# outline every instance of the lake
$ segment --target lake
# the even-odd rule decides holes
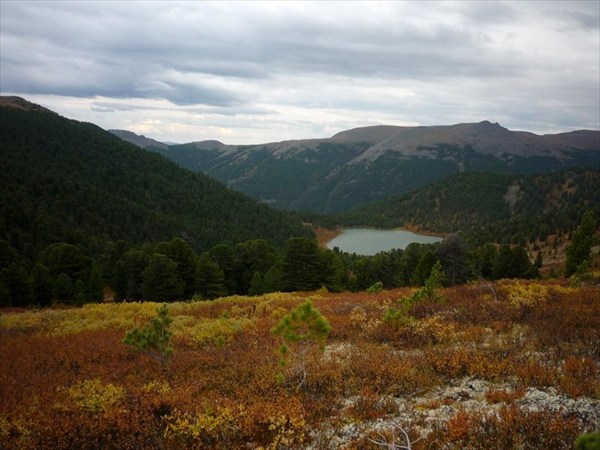
[[[332,249],[337,246],[341,251],[349,253],[355,253],[361,255],[374,255],[380,252],[395,249],[403,249],[413,242],[426,244],[440,242],[444,239],[436,236],[422,235],[404,230],[390,230],[363,228],[348,228],[341,231],[343,232],[327,243],[327,248]]]

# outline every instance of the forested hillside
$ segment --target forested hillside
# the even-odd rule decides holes
[[[308,236],[312,233],[302,225],[298,217],[259,204],[242,194],[228,190],[218,182],[207,177],[178,167],[164,157],[143,151],[92,124],[68,120],[48,111],[20,109],[8,105],[0,109],[0,158],[2,162],[0,193],[0,239],[5,240],[17,251],[32,255],[49,244],[60,241],[88,246],[93,239],[123,240],[138,244],[182,237],[197,250],[204,250],[220,243],[232,244],[250,239],[262,238],[280,246],[291,236]]]
[[[79,304],[107,299],[165,301],[211,299],[232,294],[255,295],[279,291],[312,291],[323,287],[330,291],[378,290],[403,286],[456,285],[470,280],[537,277],[546,254],[539,248],[525,248],[528,233],[552,233],[557,226],[564,232],[572,232],[588,210],[580,241],[568,263],[568,276],[588,269],[596,226],[599,171],[577,170],[537,177],[465,173],[395,202],[373,205],[350,215],[314,220],[389,226],[413,223],[433,230],[470,232],[470,236],[452,235],[437,245],[410,244],[405,250],[395,250],[368,257],[319,248],[298,215],[276,211],[228,189],[213,179],[181,168],[161,156],[138,149],[91,124],[72,121],[22,100],[2,100],[0,133],[2,166],[0,193],[0,306]],[[497,247],[494,243],[516,240],[519,245]]]
[[[574,229],[585,211],[592,210],[598,216],[600,212],[600,170],[586,169],[572,169],[541,175],[521,175],[474,172],[460,173],[407,195],[365,205],[348,213],[328,218],[322,223],[387,227],[400,227],[416,225],[419,229],[447,233],[464,232],[483,242],[515,243],[533,241],[537,238],[544,240],[551,234],[567,232]]]

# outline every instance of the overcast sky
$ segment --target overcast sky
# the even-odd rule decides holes
[[[600,128],[600,1],[434,2],[243,2],[1,1],[0,91],[5,95],[18,95],[70,118],[93,122],[104,128],[127,129],[162,141],[185,142],[213,139],[232,144],[248,144],[302,138],[327,137],[345,129],[376,124],[405,125],[437,125],[490,120],[508,128],[542,133]]]

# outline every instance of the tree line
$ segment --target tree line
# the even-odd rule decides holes
[[[437,244],[410,244],[406,249],[383,252],[373,256],[363,256],[319,248],[314,240],[300,237],[289,238],[283,248],[278,248],[261,239],[244,241],[235,245],[219,244],[199,254],[182,238],[136,246],[120,241],[105,241],[93,249],[63,242],[49,245],[33,260],[21,256],[5,241],[0,241],[0,306],[50,305],[54,303],[75,305],[103,301],[108,292],[115,301],[164,301],[209,299],[229,295],[257,295],[279,291],[308,291],[324,288],[331,291],[362,291],[377,283],[386,288],[423,285],[438,261],[443,272],[446,285],[460,284],[472,279],[529,278],[538,276],[536,263],[532,262],[525,248],[518,246],[472,245],[463,237],[454,235]]]

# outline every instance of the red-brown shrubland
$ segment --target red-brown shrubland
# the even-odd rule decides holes
[[[502,281],[492,285],[497,297],[476,284],[444,289],[445,302],[421,301],[412,306],[400,322],[384,322],[385,311],[413,291],[404,288],[376,293],[324,293],[269,294],[258,297],[234,297],[208,302],[170,304],[174,352],[164,369],[147,355],[133,353],[122,342],[125,331],[146,322],[156,309],[156,304],[101,304],[76,309],[10,312],[0,314],[0,448],[40,449],[111,448],[307,448],[380,448],[372,441],[390,437],[393,428],[373,428],[376,423],[402,423],[417,449],[452,448],[571,448],[577,435],[599,425],[573,412],[549,407],[531,412],[520,404],[529,389],[547,390],[575,401],[585,399],[599,406],[600,290],[598,286],[569,287],[558,281]],[[277,383],[279,339],[270,331],[286,313],[309,297],[332,327],[323,356],[309,360],[304,388]],[[484,408],[468,409],[460,396],[437,398],[431,394],[461,379],[484,380],[487,384],[478,401]],[[400,404],[411,418],[400,422]],[[451,407],[451,415],[435,415]]]

